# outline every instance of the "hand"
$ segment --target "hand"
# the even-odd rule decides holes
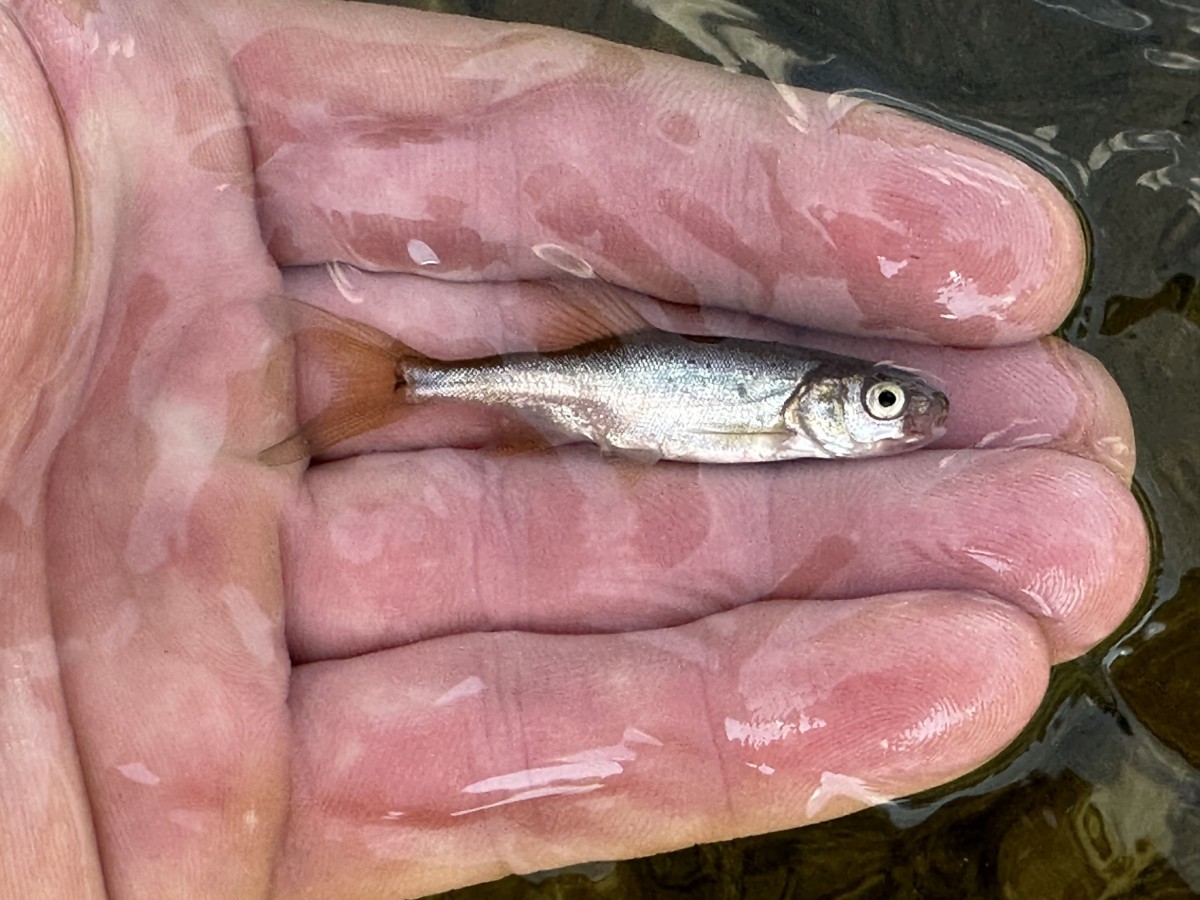
[[[20,1],[0,17],[0,255],[5,273],[0,442],[3,506],[3,862],[8,894],[69,897],[404,897],[582,860],[631,856],[824,819],[958,777],[1002,749],[1038,707],[1051,664],[1086,650],[1121,622],[1145,577],[1146,531],[1129,491],[1133,439],[1123,399],[1097,363],[1046,335],[1067,312],[1082,281],[1084,243],[1069,204],[1022,164],[889,110],[770,86],[707,67],[551,31],[342,4],[191,2],[155,9],[117,0],[83,17],[72,4]],[[634,477],[587,447],[502,457],[461,448],[487,442],[487,420],[424,418],[362,437],[339,462],[268,469],[254,455],[289,431],[308,399],[265,298],[288,292],[388,329],[435,356],[531,346],[563,293],[588,295],[604,282],[676,305],[645,303],[648,313],[693,329],[796,337],[793,326],[821,327],[836,348],[920,366],[946,381],[952,426],[939,449],[883,460],[734,467],[659,464]]]

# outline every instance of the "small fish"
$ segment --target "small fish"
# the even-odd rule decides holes
[[[326,410],[258,457],[267,464],[280,465],[315,455],[348,438],[394,422],[415,405],[444,400],[481,404],[516,415],[548,438],[590,441],[607,454],[622,455],[649,462],[659,459],[709,463],[747,463],[809,458],[849,458],[896,454],[924,446],[945,432],[948,398],[914,371],[801,347],[735,338],[689,336],[643,327],[631,334],[601,337],[546,352],[525,352],[454,361],[433,360],[373,327],[294,301],[302,306],[322,340],[322,354],[333,375],[336,394]],[[612,328],[612,322],[584,316],[576,336]]]

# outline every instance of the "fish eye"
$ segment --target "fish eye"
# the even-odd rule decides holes
[[[906,405],[906,393],[903,387],[894,382],[880,381],[870,386],[864,394],[864,404],[868,413],[874,418],[884,420],[889,420],[897,418],[904,412]]]

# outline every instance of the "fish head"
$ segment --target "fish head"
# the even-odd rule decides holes
[[[838,360],[822,363],[787,401],[783,413],[784,422],[800,440],[812,442],[829,459],[891,455],[924,446],[945,433],[949,406],[947,395],[935,387],[920,373],[888,365],[865,365]]]

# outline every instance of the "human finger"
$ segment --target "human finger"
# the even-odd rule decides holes
[[[221,18],[249,124],[263,234],[280,265],[344,260],[369,269],[466,281],[595,276],[663,299],[733,308],[829,330],[976,346],[1024,341],[1053,330],[1076,299],[1084,271],[1084,241],[1076,212],[1051,183],[1012,157],[892,110],[861,101],[783,88],[707,66],[550,29],[348,5],[333,19],[324,6],[289,3],[289,29],[276,28],[278,10],[268,3]],[[622,136],[621,153],[611,153],[614,136]]]
[[[289,735],[285,703],[290,665],[285,646],[277,544],[279,507],[293,486],[283,478],[271,478],[243,450],[274,412],[268,351],[271,342],[253,304],[227,303],[170,330],[161,324],[167,302],[151,289],[129,301],[102,363],[93,368],[87,401],[74,410],[72,427],[56,446],[51,480],[40,490],[45,509],[25,529],[45,536],[41,569],[71,726],[72,753],[87,788],[87,815],[104,887],[113,897],[171,897],[191,889],[222,897],[264,896],[269,887],[272,850],[282,827]]]
[[[762,602],[678,628],[612,635],[466,634],[348,660],[302,666],[294,673],[289,700],[298,741],[292,764],[291,813],[275,882],[283,897],[406,897],[584,860],[625,858],[828,819],[951,780],[977,767],[1007,744],[1031,717],[1046,688],[1049,658],[1040,628],[1019,611],[980,596],[922,592],[835,603]]]
[[[985,591],[1037,618],[1056,660],[1078,655],[1113,630],[1135,602],[1146,572],[1146,535],[1140,510],[1124,485],[1100,466],[1056,451],[924,451],[882,460],[725,467],[660,464],[642,470],[614,465],[585,450],[511,456],[445,451],[364,457],[311,468],[284,511],[282,537],[289,644],[294,659],[338,658],[450,634],[502,630],[574,633],[639,630],[680,624],[763,598],[832,599],[920,589]]]

